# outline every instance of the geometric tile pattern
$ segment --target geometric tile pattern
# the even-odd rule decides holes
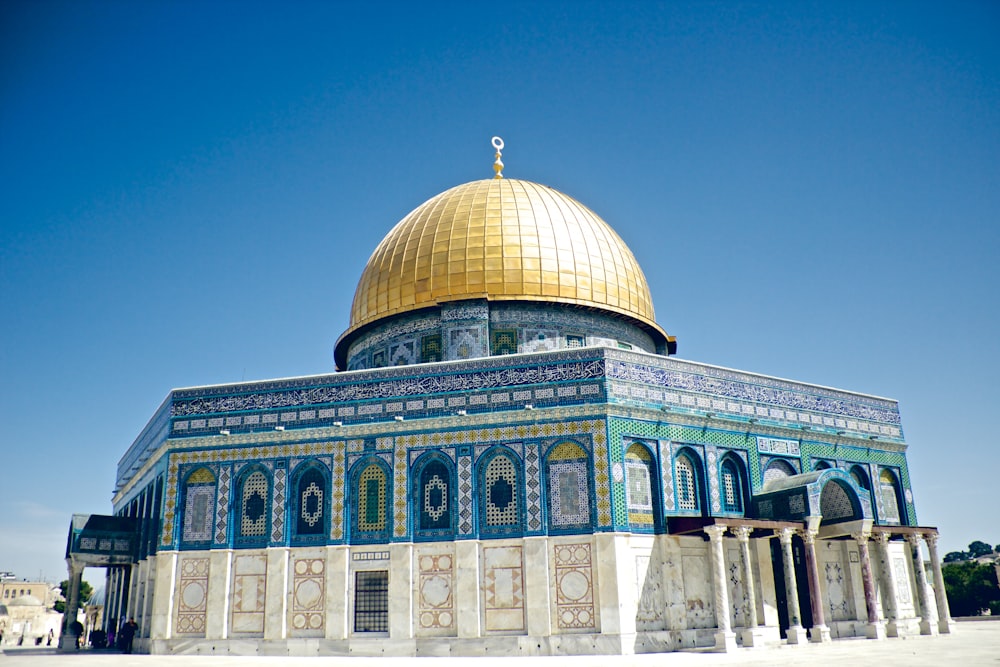
[[[292,565],[293,573],[290,617],[291,635],[296,636],[321,636],[325,627],[325,560],[321,558],[295,558]]]
[[[399,537],[406,537],[408,525],[407,518],[408,501],[407,486],[407,473],[406,446],[396,446],[394,454],[394,510],[394,536]]]
[[[334,540],[342,540],[344,536],[343,522],[344,512],[345,490],[345,455],[343,448],[339,448],[333,456],[333,462],[331,499],[330,538]]]
[[[188,557],[180,559],[177,607],[176,634],[204,636],[206,624],[208,582],[209,578],[209,557]]]
[[[472,489],[473,491],[472,456],[458,456],[459,486],[458,502],[459,512],[459,533],[463,535],[472,534],[473,530]]]
[[[557,626],[562,630],[592,631],[596,629],[596,619],[594,611],[594,597],[591,543],[581,543],[579,544],[557,545],[555,549],[556,616]]]
[[[417,619],[421,630],[437,630],[431,633],[422,632],[419,634],[453,635],[456,625],[456,617],[453,591],[454,583],[454,559],[451,553],[426,553],[422,552],[417,555],[418,581]]]
[[[668,511],[673,511],[675,507],[672,462],[669,443],[658,441],[661,464],[661,479],[663,488],[662,495],[665,508]]]
[[[539,468],[539,456],[537,443],[525,445],[525,492],[528,532],[535,532],[540,530],[542,526],[541,511],[541,476]]]
[[[272,530],[271,539],[272,543],[282,543],[285,530],[285,506],[286,484],[286,468],[282,467],[276,467],[274,474],[274,482],[272,488]]]
[[[720,513],[722,509],[721,504],[719,484],[717,447],[710,445],[706,447],[706,457],[708,472],[708,478],[709,494],[711,501],[712,512],[715,514]]]
[[[219,545],[223,545],[227,542],[229,519],[230,494],[232,466],[227,464],[220,466],[217,502],[215,513],[215,544]]]

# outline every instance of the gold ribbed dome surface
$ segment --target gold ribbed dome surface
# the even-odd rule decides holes
[[[459,185],[432,198],[407,215],[387,234],[370,258],[358,284],[351,312],[349,332],[386,317],[450,301],[469,299],[557,302],[607,310],[634,318],[664,335],[655,322],[651,297],[644,276],[632,252],[608,224],[581,203],[547,186],[516,179],[487,179]]]

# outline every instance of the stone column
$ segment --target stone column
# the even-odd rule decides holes
[[[748,611],[747,628],[742,632],[743,646],[747,647],[762,646],[764,633],[758,628],[759,624],[755,586],[749,541],[750,534],[753,529],[749,526],[739,526],[732,529],[740,545],[741,560],[743,581],[747,597]]]
[[[863,584],[867,616],[866,636],[871,639],[884,639],[886,635],[884,624],[879,617],[875,586],[868,544],[871,533],[863,531],[852,535],[859,548]]]
[[[890,534],[882,532],[875,537],[879,542],[883,565],[882,569],[884,590],[883,591],[883,611],[887,620],[886,629],[888,637],[900,637],[900,627],[898,615],[898,594],[889,547]]]
[[[730,618],[730,604],[725,566],[725,561],[722,537],[728,527],[724,525],[711,525],[704,528],[710,539],[710,559],[712,567],[712,576],[714,588],[714,601],[718,630],[715,635],[716,641],[716,650],[722,652],[733,651],[737,649],[736,636],[732,629]]]
[[[927,589],[928,585],[921,547],[923,543],[922,534],[908,534],[905,539],[911,547],[911,552],[916,581],[919,605],[920,623],[920,634],[925,635],[932,635],[937,634],[938,630],[933,618]]]
[[[815,539],[818,531],[814,529],[806,529],[800,532],[805,546],[805,556],[813,620],[813,626],[810,632],[810,641],[817,643],[831,641],[830,628],[825,624],[824,611],[824,606],[815,547]]]
[[[782,550],[785,580],[785,586],[789,625],[787,632],[787,644],[803,644],[807,638],[806,632],[801,623],[801,616],[798,597],[794,562],[791,543],[794,529],[790,528],[782,528],[778,534]]]
[[[940,633],[949,634],[953,632],[954,622],[950,615],[950,610],[939,557],[937,549],[938,535],[935,531],[924,535],[929,551],[933,573],[934,585],[938,614],[938,628]]]
[[[75,652],[79,649],[77,636],[72,633],[71,627],[77,616],[76,612],[79,606],[79,594],[84,566],[74,563],[71,558],[67,558],[67,563],[69,578],[69,586],[68,595],[65,603],[59,647],[59,652]]]

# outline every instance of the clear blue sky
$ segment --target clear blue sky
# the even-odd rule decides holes
[[[8,0],[0,4],[0,565],[24,577],[65,578],[64,539],[72,512],[109,513],[116,463],[171,388],[327,372],[364,262],[385,232],[411,209],[449,186],[491,176],[493,134],[505,138],[506,175],[551,185],[586,203],[622,234],[648,275],[660,324],[679,339],[680,357],[899,399],[920,524],[940,526],[944,551],[964,548],[974,538],[999,543],[998,483],[1000,178],[1000,5],[994,2],[398,3],[92,2]]]

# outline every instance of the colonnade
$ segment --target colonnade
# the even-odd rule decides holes
[[[904,634],[898,600],[897,574],[894,570],[889,545],[893,535],[903,535],[911,555],[916,590],[916,612],[919,619],[920,634],[950,633],[953,628],[937,547],[938,532],[882,527],[869,527],[849,535],[857,545],[865,604],[866,636],[871,639],[883,639]],[[788,615],[787,644],[800,644],[808,640],[819,643],[831,641],[831,631],[826,621],[816,548],[819,531],[807,522],[803,527],[774,527],[765,539],[777,538],[781,546],[781,558]],[[740,549],[740,573],[749,608],[746,627],[741,636],[743,647],[759,646],[763,635],[760,628],[750,547],[751,533],[758,527],[749,522],[714,523],[703,528],[709,539],[711,567],[717,623],[716,650],[733,651],[737,644],[730,613],[731,605],[725,567],[724,536],[729,531],[737,539]],[[796,535],[802,538],[813,626],[807,632],[802,623],[792,539]],[[931,604],[922,551],[923,542],[928,544],[935,594],[935,607]],[[873,540],[878,545],[882,577],[876,582],[868,543]],[[881,606],[879,599],[879,582],[882,587]]]

